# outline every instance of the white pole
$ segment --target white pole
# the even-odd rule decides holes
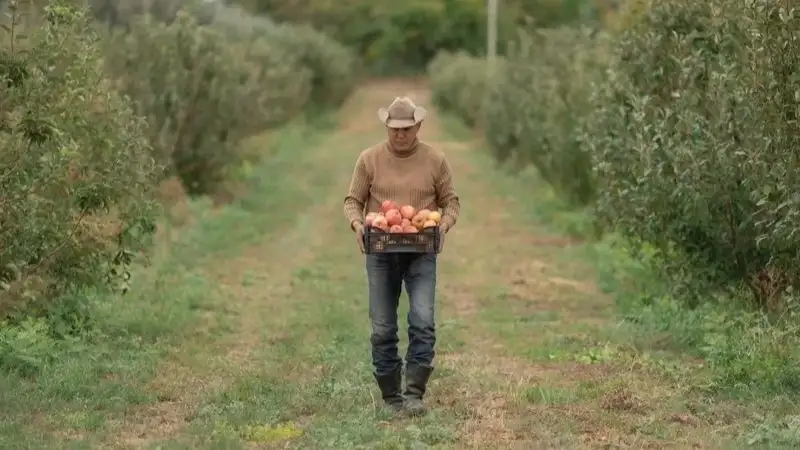
[[[487,53],[489,69],[491,74],[491,70],[495,64],[497,49],[497,44],[498,0],[488,0],[487,23]]]
[[[482,121],[485,121],[485,116],[490,97],[490,93],[493,88],[494,76],[494,72],[496,63],[497,49],[498,4],[499,0],[487,0],[487,64],[486,81],[484,86],[483,105],[481,117]]]

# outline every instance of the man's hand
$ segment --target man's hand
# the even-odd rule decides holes
[[[439,230],[439,247],[438,252],[441,252],[443,249],[445,238],[445,236],[448,230],[448,226],[446,225],[440,225]]]
[[[364,233],[364,228],[363,224],[359,221],[355,221],[352,223],[352,227],[356,235],[357,240],[359,248],[362,254],[366,253],[365,252]]]

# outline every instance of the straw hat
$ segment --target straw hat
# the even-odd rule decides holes
[[[417,106],[409,97],[396,97],[388,108],[380,108],[378,111],[378,116],[382,123],[391,128],[405,128],[414,126],[420,123],[425,119],[427,112],[424,108]]]

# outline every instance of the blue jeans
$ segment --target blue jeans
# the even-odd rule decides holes
[[[398,309],[403,281],[410,301],[408,320],[408,331],[409,343],[406,359],[406,363],[427,366],[432,366],[436,339],[434,314],[437,254],[366,254],[366,267],[369,289],[369,313],[372,327],[371,340],[372,358],[375,372],[378,376],[390,374],[402,367],[402,362],[398,350]]]

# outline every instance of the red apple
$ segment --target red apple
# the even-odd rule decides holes
[[[403,219],[398,209],[393,209],[386,212],[385,216],[387,221],[390,226],[397,225],[401,225]]]
[[[403,231],[403,227],[399,225],[392,225],[390,228],[390,233],[402,233]]]
[[[400,210],[401,216],[405,219],[409,220],[414,217],[415,213],[416,213],[415,208],[409,205],[405,205],[400,208]]]
[[[386,200],[382,202],[381,206],[381,210],[384,214],[393,209],[398,209],[399,211],[399,205],[395,202],[391,200]]]

